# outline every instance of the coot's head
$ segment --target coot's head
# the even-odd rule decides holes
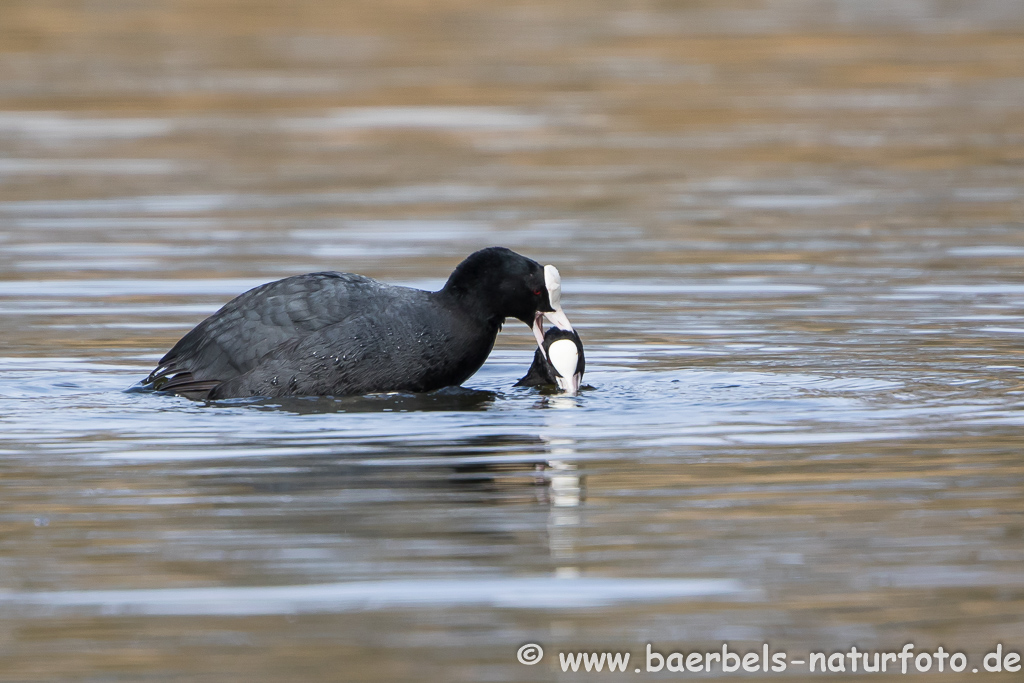
[[[557,385],[560,390],[574,395],[578,393],[585,367],[584,347],[576,330],[565,330],[553,325],[545,334],[541,348],[536,351],[533,362],[527,374],[517,382],[515,386],[534,386]]]
[[[560,278],[557,270],[553,265],[542,266],[535,261],[503,247],[491,247],[473,253],[455,268],[443,290],[457,297],[465,303],[479,310],[489,317],[515,317],[532,328],[539,347],[543,347],[544,337],[542,322],[545,318],[560,329],[572,331],[572,327],[560,304]]]

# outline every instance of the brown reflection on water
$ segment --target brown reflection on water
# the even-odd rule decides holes
[[[741,648],[898,650],[905,642],[962,649],[976,661],[998,641],[1018,650],[1022,603],[1021,341],[1024,301],[1024,14],[1015,1],[632,3],[341,2],[104,2],[5,2],[0,16],[0,568],[0,680],[562,680],[552,663],[559,650],[713,649],[725,640]],[[591,390],[572,402],[508,389],[529,363],[530,333],[511,323],[469,393],[439,398],[212,406],[123,392],[191,325],[246,287],[288,274],[338,268],[423,287],[438,286],[465,253],[498,242],[561,268],[567,312],[585,335]],[[271,587],[355,582],[460,579],[468,587],[519,577],[731,579],[745,588],[734,596],[613,602],[597,608],[520,609],[498,602],[234,616],[146,616],[143,589]],[[28,607],[4,595],[110,590],[134,615]],[[516,647],[539,641],[549,657],[529,670],[515,662]]]

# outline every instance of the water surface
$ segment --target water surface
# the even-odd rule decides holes
[[[1016,3],[991,0],[963,5],[805,1],[711,5],[463,2],[192,4],[53,3],[5,8],[0,34],[0,681],[561,680],[556,652],[715,649],[809,651],[931,649],[963,650],[975,666],[997,642],[1019,651],[1024,604],[1024,468],[1021,464],[1024,217],[1024,16]],[[533,357],[530,331],[510,321],[487,365],[460,390],[414,395],[199,403],[155,394],[126,393],[182,334],[237,293],[277,277],[319,270],[348,270],[411,286],[437,289],[465,254],[498,243],[561,269],[564,306],[586,342],[588,389],[573,399],[513,386]],[[542,643],[546,660],[528,669],[515,660],[521,644]],[[766,678],[807,680],[798,669]]]

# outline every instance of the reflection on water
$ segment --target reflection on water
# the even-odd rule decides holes
[[[1014,650],[1024,608],[1024,479],[1019,452],[1022,412],[1024,75],[1019,2],[839,2],[635,3],[620,7],[575,3],[227,3],[195,5],[51,2],[7,7],[0,25],[0,595],[0,681],[558,680],[557,651],[713,650],[726,640],[736,649],[813,650],[957,648],[979,658],[999,641]],[[512,386],[530,364],[534,341],[525,326],[509,321],[487,365],[462,388],[425,395],[211,402],[129,390],[182,334],[233,296],[272,278],[334,268],[433,290],[468,252],[499,243],[561,268],[566,310],[587,338],[588,388],[575,398]],[[514,657],[523,643],[541,643],[548,654],[540,666],[524,667]]]
[[[426,394],[421,394],[397,392],[365,396],[341,397],[312,397],[246,398],[228,399],[208,403],[212,407],[245,407],[249,409],[298,414],[378,412],[386,413],[395,412],[464,411],[485,410],[492,405],[497,397],[496,392],[458,387],[449,387]],[[142,387],[140,381],[126,391],[171,398]]]

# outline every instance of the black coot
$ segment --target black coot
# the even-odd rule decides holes
[[[582,342],[577,332],[572,329],[562,329],[554,325],[546,331],[541,347],[536,350],[533,362],[526,375],[517,382],[514,386],[538,386],[557,385],[560,390],[574,395],[578,393],[585,367],[585,360]]]
[[[458,265],[440,292],[430,292],[386,284],[355,274],[324,272],[296,276],[259,286],[237,297],[190,331],[164,356],[142,386],[201,399],[217,399],[252,396],[349,395],[389,391],[425,392],[462,383],[477,371],[491,352],[497,333],[508,316],[532,326],[539,345],[543,343],[542,319],[571,330],[571,326],[560,306],[560,283],[557,268],[541,265],[506,248],[494,247],[475,252]]]

